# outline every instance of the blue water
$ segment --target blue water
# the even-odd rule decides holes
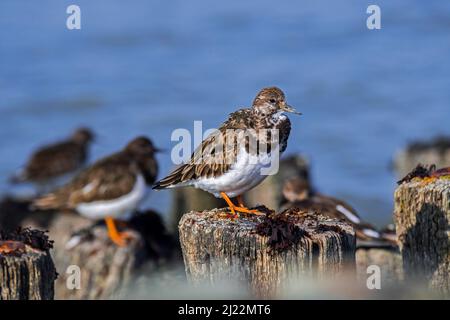
[[[293,127],[287,153],[303,152],[312,160],[314,181],[320,191],[350,200],[367,220],[380,224],[390,221],[395,177],[388,167],[394,152],[412,139],[430,137],[438,133],[450,134],[448,123],[450,112],[450,2],[438,1],[280,1],[131,1],[35,1],[1,0],[0,8],[0,192],[11,191],[4,179],[21,165],[34,147],[68,134],[75,127],[81,124],[92,126],[101,138],[92,148],[92,159],[120,149],[129,139],[141,133],[152,137],[158,146],[168,149],[175,144],[169,140],[172,130],[178,128],[192,129],[194,120],[204,120],[204,128],[216,127],[239,106],[249,105],[257,91],[264,86],[277,85],[285,91],[289,102],[305,115],[301,117],[292,116]],[[366,27],[366,6],[376,3],[382,8],[382,30],[369,31]],[[66,27],[66,7],[70,4],[80,5],[82,14],[82,30],[69,31]],[[169,192],[160,192],[150,198],[148,205],[169,211]],[[166,174],[172,166],[169,153],[160,155],[161,175]]]

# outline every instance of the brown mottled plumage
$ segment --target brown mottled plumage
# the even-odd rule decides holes
[[[138,175],[142,174],[147,185],[153,184],[156,178],[158,169],[157,163],[154,154],[157,150],[153,145],[150,140],[144,137],[139,137],[130,142],[123,150],[98,161],[78,174],[71,182],[51,193],[43,196],[34,201],[33,206],[39,209],[75,209],[80,203],[89,203],[98,201],[113,200],[130,193],[136,181]],[[85,189],[89,186],[88,190]]]
[[[90,130],[85,128],[80,128],[75,131],[69,139],[53,144],[42,147],[32,154],[29,160],[21,173],[11,178],[11,182],[16,183],[29,181],[27,182],[43,183],[66,174],[72,173],[80,169],[85,163],[87,159],[88,147],[94,136]]]
[[[278,162],[280,155],[286,148],[291,126],[289,119],[283,112],[299,113],[286,103],[285,95],[278,87],[263,88],[255,98],[251,108],[239,110],[231,114],[216,132],[207,137],[195,151],[191,157],[189,163],[182,165],[166,177],[155,184],[154,189],[161,189],[182,186],[194,186],[224,199],[227,203],[231,212],[231,217],[237,217],[236,212],[251,214],[264,214],[258,211],[246,208],[240,196],[257,185],[266,178],[268,174],[275,174],[278,167],[271,165]],[[235,205],[229,197],[237,197],[239,205]]]
[[[298,113],[285,103],[285,94],[278,88],[274,87],[262,89],[254,99],[252,108],[242,109],[230,114],[228,119],[221,125],[217,132],[212,134],[202,141],[201,145],[194,151],[189,162],[180,166],[166,177],[155,184],[154,189],[162,189],[186,182],[202,178],[219,177],[228,171],[236,158],[239,144],[245,139],[245,146],[248,153],[255,154],[258,150],[254,149],[250,150],[249,147],[255,145],[248,142],[259,139],[259,143],[267,145],[266,150],[270,152],[270,144],[271,138],[269,134],[266,136],[260,134],[260,129],[279,129],[279,151],[283,153],[286,148],[291,126],[289,119],[278,122],[273,121],[272,117],[276,112],[284,111]],[[228,129],[245,131],[231,137],[227,133]],[[220,152],[222,156],[217,156],[216,152]],[[234,146],[227,150],[226,146]]]

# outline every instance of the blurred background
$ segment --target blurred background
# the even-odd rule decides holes
[[[137,1],[129,2],[108,0],[46,1],[32,2],[4,0],[0,3],[0,171],[0,192],[11,192],[5,180],[22,165],[35,147],[68,135],[79,125],[90,126],[100,136],[91,153],[92,160],[122,148],[127,141],[139,134],[149,135],[159,147],[169,150],[175,143],[169,139],[175,128],[193,129],[194,120],[203,120],[204,129],[216,127],[240,106],[249,106],[260,87],[275,85],[284,90],[289,103],[304,113],[302,117],[291,116],[292,130],[287,153],[301,152],[311,160],[313,181],[320,191],[345,199],[356,207],[364,219],[381,226],[391,221],[396,176],[389,168],[394,152],[411,140],[449,133],[450,99],[450,3],[441,1],[311,1],[212,2],[208,1]],[[367,30],[367,6],[374,3],[381,7],[382,30]],[[81,30],[68,30],[66,9],[72,3],[81,7]],[[170,192],[151,194],[147,204],[165,214],[169,209]],[[168,153],[159,155],[161,178],[173,167]]]

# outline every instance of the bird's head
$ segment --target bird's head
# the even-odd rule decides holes
[[[310,192],[310,186],[307,180],[298,177],[294,177],[289,179],[284,183],[282,192],[284,197],[291,203],[298,201],[302,201],[308,199]]]
[[[298,114],[302,114],[286,103],[285,95],[282,90],[276,87],[269,87],[263,89],[258,93],[253,102],[253,109],[258,113],[265,115],[270,115],[281,112],[288,112]]]
[[[78,143],[82,144],[86,144],[93,141],[95,139],[95,135],[94,134],[89,128],[82,127],[80,128],[79,128],[74,132],[72,136],[72,140]]]
[[[125,150],[127,152],[134,157],[140,157],[153,156],[154,154],[155,153],[160,151],[161,150],[155,147],[150,139],[146,137],[142,136],[136,138],[131,141],[126,145]]]
[[[133,159],[144,176],[145,180],[148,185],[152,185],[155,181],[158,173],[158,166],[156,158],[155,159],[154,154],[162,150],[155,147],[150,139],[143,136],[141,136],[136,138],[129,142],[125,148],[125,152]]]

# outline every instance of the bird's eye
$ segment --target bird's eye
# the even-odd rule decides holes
[[[274,103],[277,101],[274,99],[270,99],[269,101],[270,103]]]

